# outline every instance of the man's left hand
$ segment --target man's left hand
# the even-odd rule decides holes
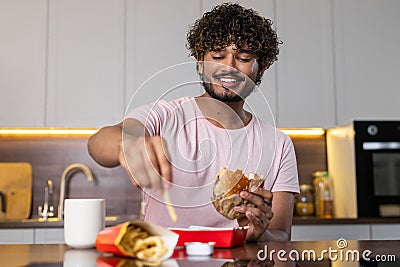
[[[249,227],[246,238],[247,241],[257,241],[265,232],[268,228],[270,221],[273,216],[273,213],[271,208],[272,200],[272,193],[264,188],[257,188],[255,191],[251,192],[242,191],[240,194],[241,197],[254,205],[254,207],[249,206],[244,204],[239,206],[234,207],[235,210],[245,214],[245,217],[239,218],[237,221],[240,226],[244,226],[249,225]]]

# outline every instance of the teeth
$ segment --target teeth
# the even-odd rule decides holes
[[[221,82],[232,83],[236,82],[236,79],[228,78],[220,78],[220,80]]]

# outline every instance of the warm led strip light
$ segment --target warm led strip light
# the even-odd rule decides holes
[[[0,136],[88,136],[92,135],[99,130],[96,128],[80,128],[82,129],[76,128],[0,128]]]
[[[293,136],[321,136],[325,134],[325,130],[321,128],[304,128],[294,129],[282,128],[281,131],[288,135]]]

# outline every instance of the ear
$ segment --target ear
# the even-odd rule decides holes
[[[199,75],[202,75],[204,71],[204,66],[203,61],[197,61],[197,71]]]

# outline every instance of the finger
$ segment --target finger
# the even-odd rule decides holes
[[[151,162],[154,168],[155,175],[157,175],[160,180],[160,187],[160,191],[162,191],[161,189],[169,189],[171,186],[172,174],[171,169],[171,165],[167,157],[164,147],[162,139],[160,136],[150,139],[152,140],[149,145],[152,153]]]
[[[246,211],[246,216],[249,220],[251,224],[255,227],[260,227],[264,224],[262,220],[253,213],[248,211],[247,213]]]
[[[146,172],[146,177],[150,184],[150,187],[156,192],[160,194],[162,190],[161,181],[158,170],[156,169],[157,163],[157,158],[153,150],[150,145],[149,145],[145,152],[142,154],[142,158],[145,166]]]
[[[171,180],[172,180],[171,165],[167,157],[166,150],[161,137],[158,137],[155,141],[153,147],[157,158],[158,168],[160,172],[161,177],[165,179],[168,183],[163,183],[163,185],[168,185]]]
[[[252,212],[248,211],[247,213],[246,211],[246,216],[249,220],[249,224],[253,227],[255,231],[261,233],[265,232],[266,228],[267,230],[270,223],[270,221],[264,217],[266,216],[264,215],[259,215],[255,214]]]
[[[145,171],[144,165],[140,165],[142,166],[131,166],[127,167],[127,170],[131,179],[132,183],[140,187],[149,187],[150,185],[150,183],[148,179],[147,180],[148,175],[146,169]],[[130,169],[131,167],[132,169],[132,170]]]
[[[263,198],[266,203],[271,204],[272,202],[273,194],[272,192],[261,187],[258,188],[251,193],[258,195]]]
[[[258,208],[259,207],[254,207],[247,205],[243,205],[239,206],[235,206],[234,209],[236,211],[247,214],[249,212],[250,212],[264,221],[268,221],[272,219],[273,215],[273,212],[271,208],[268,208],[267,211],[264,211]]]
[[[128,167],[125,160],[123,161],[119,161],[121,162],[120,165],[124,168],[128,175],[132,184],[138,187],[140,187],[139,183],[138,183]]]
[[[250,214],[256,217],[261,221],[267,224],[268,223],[269,225],[269,221],[272,217],[273,216],[272,211],[267,213],[265,213],[259,209],[255,207],[247,207],[246,212],[245,211],[246,217]]]
[[[145,177],[147,176],[147,172],[143,169],[143,165],[141,164],[137,166],[134,164],[138,161],[130,160],[131,164],[128,165],[127,155],[121,150],[120,154],[119,155],[119,159],[120,165],[124,168],[128,175],[132,183],[133,184],[138,187],[146,187],[150,184],[146,183],[145,184],[146,179],[141,182],[136,179],[140,177]]]
[[[256,206],[263,210],[265,212],[267,212],[269,208],[270,208],[268,203],[260,196],[253,193],[245,192],[247,191],[242,191],[240,194],[240,195],[243,199],[247,200],[252,203]]]
[[[147,178],[147,172],[145,169],[140,152],[133,152],[130,148],[134,147],[139,148],[142,146],[144,147],[144,141],[140,139],[138,143],[132,142],[132,139],[127,139],[125,142],[121,143],[121,147],[119,155],[119,160],[120,164],[127,172],[132,183],[133,184],[139,187],[148,187],[149,185]]]

